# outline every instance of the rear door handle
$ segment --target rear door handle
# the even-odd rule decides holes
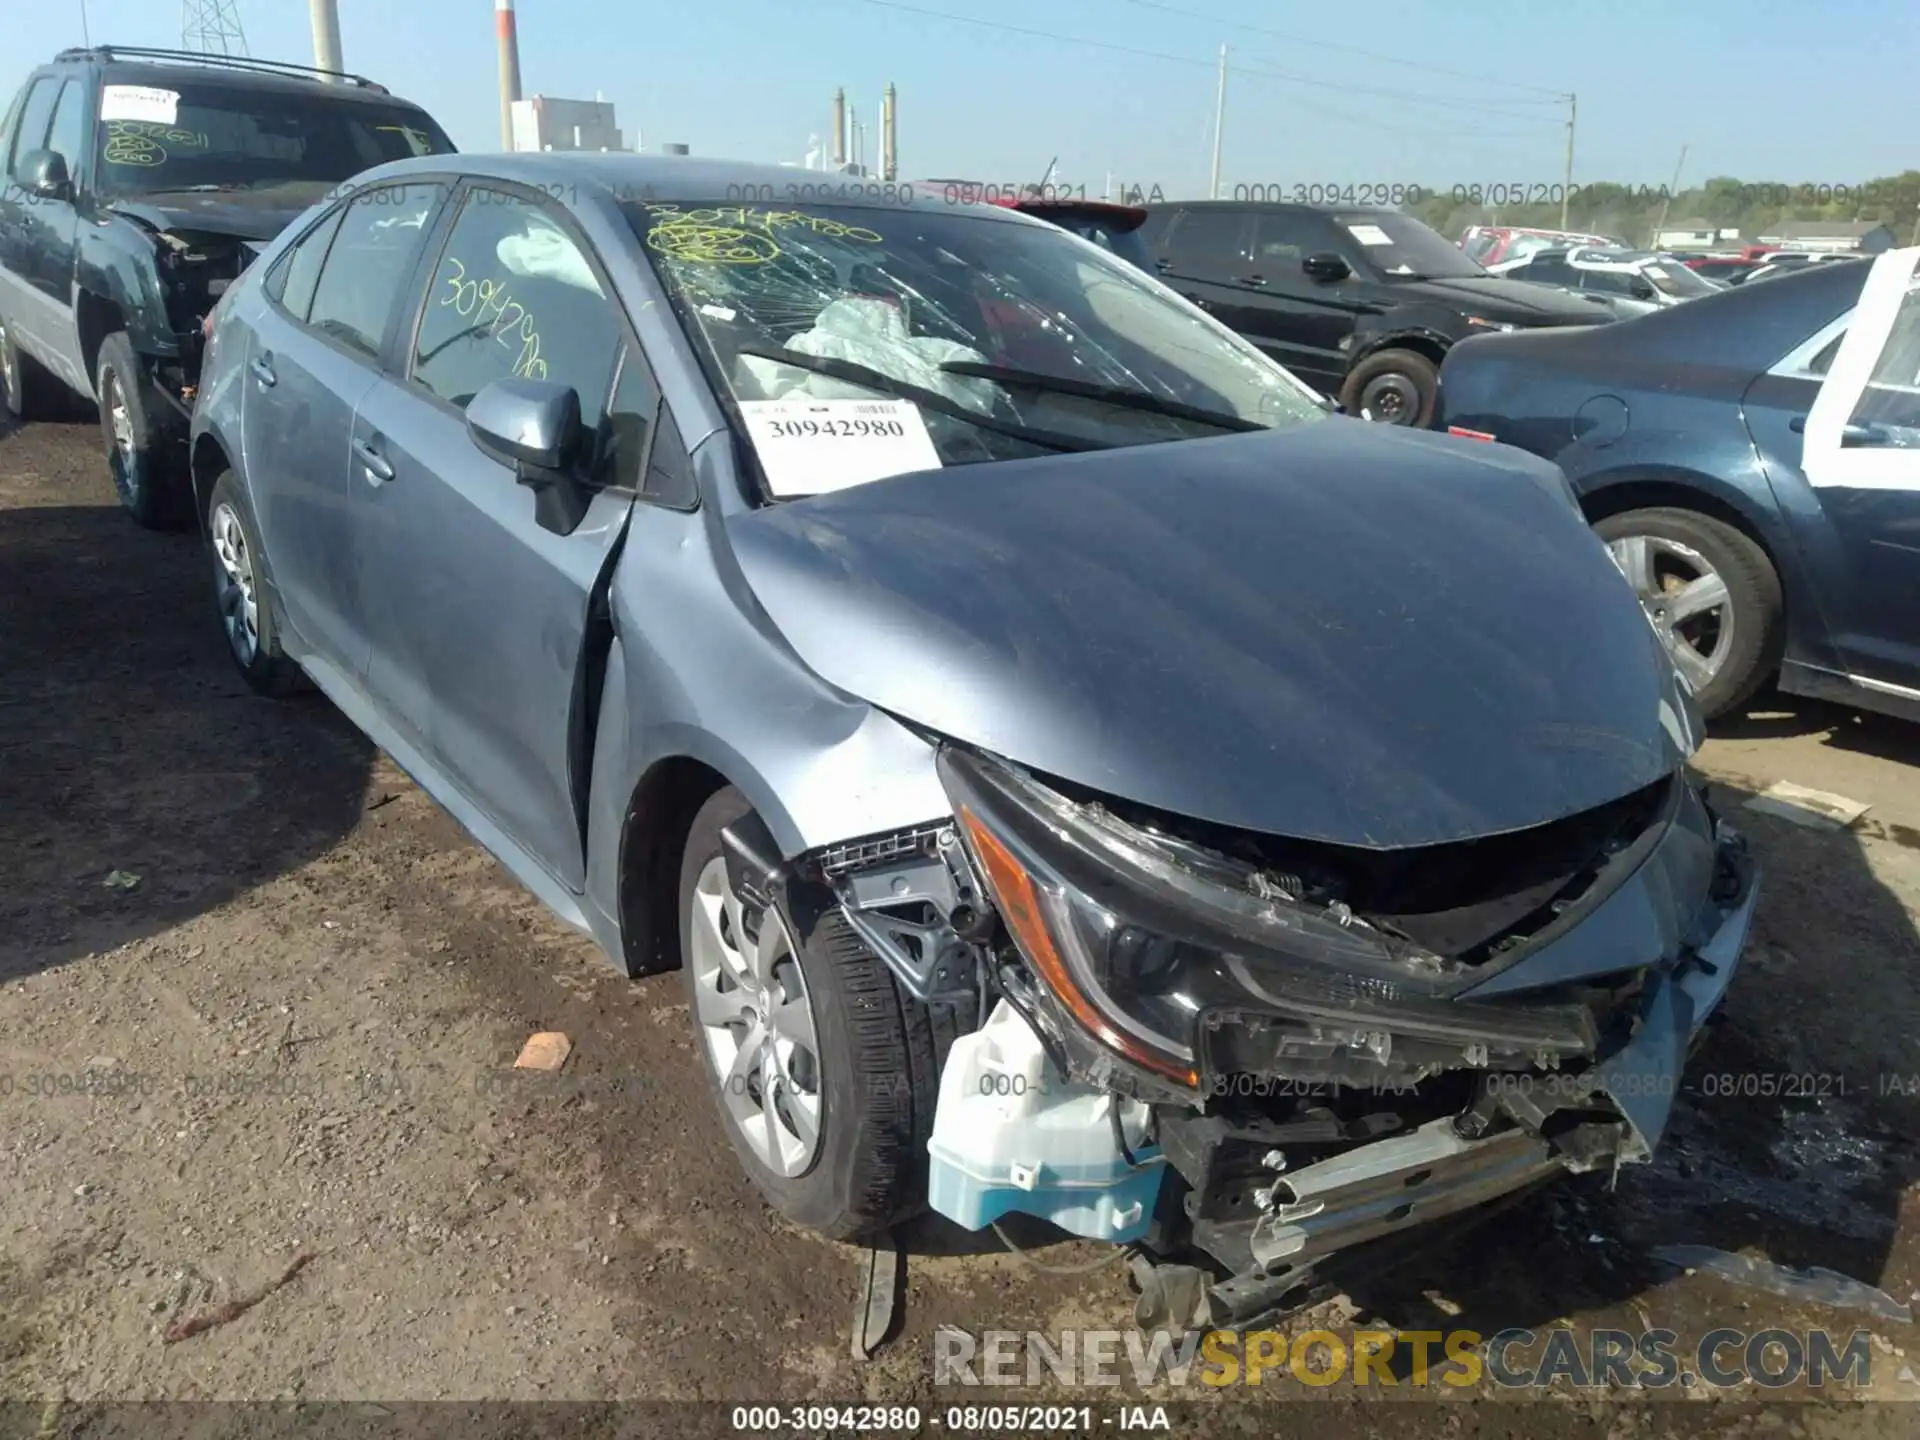
[[[277,378],[271,365],[269,357],[262,356],[252,359],[250,367],[255,377],[262,385],[270,387],[277,383]]]
[[[389,463],[384,460],[370,441],[356,438],[352,443],[356,455],[371,480],[377,484],[393,480],[395,472]]]

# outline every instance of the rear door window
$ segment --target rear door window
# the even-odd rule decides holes
[[[1166,252],[1175,270],[1198,275],[1226,277],[1240,273],[1245,267],[1246,214],[1238,211],[1193,209],[1183,212],[1170,231]]]
[[[384,186],[358,194],[346,207],[320,273],[307,320],[311,327],[356,351],[376,358],[425,229],[445,194],[445,187],[432,182]]]

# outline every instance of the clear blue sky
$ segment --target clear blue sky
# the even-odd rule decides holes
[[[525,91],[612,101],[630,138],[637,126],[647,147],[683,140],[698,154],[767,161],[800,159],[810,134],[826,135],[834,88],[843,86],[864,120],[877,121],[883,86],[897,84],[902,176],[959,175],[988,180],[1037,179],[1057,154],[1061,179],[1097,188],[1107,173],[1188,197],[1205,191],[1210,160],[1218,46],[1232,46],[1223,157],[1225,182],[1556,183],[1564,168],[1565,108],[1550,93],[1579,94],[1576,182],[1667,183],[1684,142],[1689,148],[1683,183],[1722,173],[1753,180],[1846,184],[1920,165],[1913,70],[1920,57],[1920,5],[1911,0],[1399,0],[1392,5],[1263,0],[911,0],[892,8],[864,0],[518,0]],[[498,108],[491,0],[340,0],[345,64],[433,110],[463,149],[498,148]],[[0,93],[9,97],[31,66],[81,38],[82,0],[7,0],[6,43],[0,55]],[[178,46],[179,0],[85,0],[94,41]],[[307,7],[298,0],[236,0],[253,55],[311,62]],[[948,13],[1116,48],[960,23],[913,10]],[[1351,48],[1406,61],[1384,64]]]

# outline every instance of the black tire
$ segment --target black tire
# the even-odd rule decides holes
[[[230,656],[251,690],[266,696],[283,697],[303,688],[304,674],[282,651],[271,591],[262,581],[262,554],[258,539],[258,528],[244,492],[231,472],[221,472],[211,491],[207,521],[207,551],[213,578],[215,603]],[[246,591],[229,567],[230,560],[239,560],[248,570],[253,607],[252,644],[243,645],[239,632]],[[236,556],[235,533],[245,548]],[[229,554],[223,559],[223,544]]]
[[[181,527],[191,515],[183,428],[166,399],[156,391],[126,332],[115,332],[103,341],[96,364],[95,390],[111,476],[123,508],[138,523],[153,530]],[[124,447],[117,438],[113,409],[123,401],[129,433]]]
[[[1676,507],[1650,507],[1606,516],[1593,525],[1596,535],[1608,542],[1639,535],[1672,541],[1697,553],[1718,573],[1727,586],[1733,624],[1730,648],[1717,673],[1694,697],[1703,717],[1710,720],[1738,710],[1767,682],[1779,665],[1784,646],[1785,624],[1783,591],[1779,576],[1762,546],[1737,528],[1698,512]]]
[[[938,1091],[939,1068],[958,1028],[952,1013],[919,1004],[900,990],[892,974],[830,905],[798,918],[792,945],[811,1005],[818,1046],[817,1083],[821,1115],[818,1148],[804,1173],[783,1176],[761,1160],[726,1109],[726,1096],[700,1018],[694,945],[694,897],[703,870],[722,852],[721,830],[752,811],[744,796],[729,786],[709,797],[693,822],[683,854],[679,890],[679,932],[695,1046],[723,1127],[746,1171],[771,1206],[795,1222],[836,1240],[873,1236],[925,1210],[927,1148]]]
[[[33,359],[20,350],[5,316],[0,316],[0,411],[16,423],[24,423],[52,417],[53,398],[50,392],[52,380]]]
[[[1413,392],[1411,406],[1407,405],[1402,392],[1400,407],[1391,413],[1370,416],[1378,422],[1417,428],[1431,427],[1436,410],[1439,385],[1439,369],[1432,360],[1412,350],[1389,348],[1371,355],[1352,368],[1342,386],[1340,401],[1348,414],[1363,418],[1369,387],[1390,377],[1400,377]]]

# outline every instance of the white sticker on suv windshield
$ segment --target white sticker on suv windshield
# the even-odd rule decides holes
[[[941,465],[917,406],[905,400],[790,399],[740,402],[743,416],[774,495],[789,497],[819,494]]]
[[[1373,224],[1357,224],[1348,226],[1349,233],[1362,244],[1368,246],[1384,246],[1394,244],[1393,239],[1385,230]]]
[[[100,114],[101,121],[124,120],[144,121],[171,125],[176,123],[180,93],[170,90],[150,87],[109,84],[103,87]]]

